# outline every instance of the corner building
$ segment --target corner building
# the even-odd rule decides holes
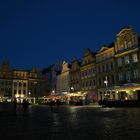
[[[101,49],[96,56],[96,64],[98,87],[98,100],[108,99],[111,100],[140,100],[140,39],[137,34],[138,33],[134,32],[132,28],[128,27],[121,29],[116,36],[116,41],[110,46],[105,46],[101,48]]]

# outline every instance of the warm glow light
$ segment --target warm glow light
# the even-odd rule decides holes
[[[74,90],[74,87],[71,87],[71,90]]]
[[[19,94],[16,94],[15,97],[18,98],[19,96]]]
[[[24,96],[22,93],[21,95],[22,99]]]

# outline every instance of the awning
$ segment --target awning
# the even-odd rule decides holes
[[[140,84],[134,83],[127,83],[121,86],[115,86],[103,88],[99,89],[99,91],[110,91],[111,92],[116,91],[120,91],[133,90],[140,90]]]

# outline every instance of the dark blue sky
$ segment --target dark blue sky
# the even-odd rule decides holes
[[[98,51],[103,44],[109,44],[115,40],[116,34],[122,27],[128,26],[132,26],[136,32],[140,35],[140,4],[139,0],[0,0],[0,63],[4,60],[9,60],[10,64],[12,68],[27,69],[34,67],[44,68],[59,60],[63,60],[64,59],[70,62],[74,56],[81,60],[84,53],[85,48],[89,47],[93,51]]]

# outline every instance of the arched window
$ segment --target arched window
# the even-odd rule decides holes
[[[131,48],[132,47],[132,43],[130,42],[128,42],[128,48]]]

